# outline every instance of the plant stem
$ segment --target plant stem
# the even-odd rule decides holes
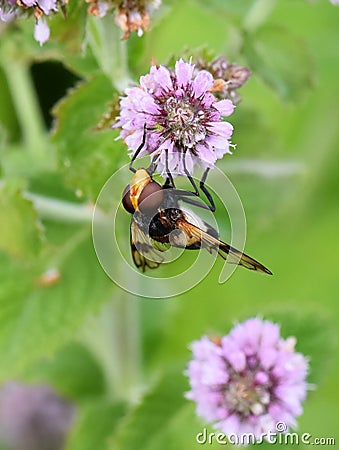
[[[127,401],[131,403],[135,403],[138,397],[140,385],[140,373],[141,361],[139,319],[139,314],[138,299],[125,292],[121,291],[121,295],[115,295],[114,299],[115,300],[104,306],[99,316],[90,318],[85,325],[80,333],[80,339],[85,342],[100,362],[105,374],[107,387],[111,398]]]
[[[23,137],[24,143],[31,155],[34,162],[38,164],[46,158],[46,132],[35,90],[27,63],[23,60],[19,59],[15,60],[9,58],[2,67],[5,73],[13,101]]]
[[[88,204],[78,204],[39,195],[26,192],[24,196],[30,200],[31,200],[35,208],[41,217],[64,223],[91,223],[93,215],[93,207]],[[98,213],[96,217],[99,217]]]
[[[277,0],[257,0],[244,18],[243,27],[246,31],[254,32],[257,29],[263,24],[273,9],[275,5]]]
[[[108,16],[99,19],[95,17],[89,16],[87,20],[87,41],[91,48],[99,66],[102,70],[111,80],[113,85],[118,91],[122,91],[131,84],[131,79],[128,71],[127,56],[126,42],[120,40],[120,29],[112,22],[112,18]]]
[[[91,336],[87,340],[88,344],[100,358],[106,374],[107,384],[112,396],[119,396],[134,403],[140,386],[141,370],[141,343],[139,319],[139,300],[134,296],[122,291],[120,296],[110,305],[106,307],[95,326],[97,333],[90,332]],[[128,59],[126,42],[121,40],[121,31],[112,21],[111,17],[107,16],[102,18],[88,17],[87,28],[87,41],[90,46],[100,68],[108,76],[116,90],[121,92],[132,83],[128,68]]]

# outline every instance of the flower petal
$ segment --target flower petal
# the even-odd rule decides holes
[[[240,351],[235,351],[231,353],[226,355],[227,360],[228,360],[233,367],[235,371],[240,372],[244,370],[246,365],[246,359],[244,353]]]
[[[40,43],[41,46],[48,40],[50,35],[50,31],[47,23],[44,18],[39,18],[41,19],[38,19],[35,25],[34,32],[34,37],[36,41]]]
[[[210,167],[212,168],[217,159],[217,157],[215,153],[212,149],[207,146],[199,145],[197,145],[196,148],[198,155],[198,157]]]
[[[217,134],[226,138],[230,138],[233,132],[233,126],[228,122],[209,122],[211,123],[207,123],[207,126],[210,131],[211,132]]]
[[[191,81],[194,68],[194,65],[185,62],[181,59],[175,63],[175,72],[177,80],[177,85],[180,87],[186,87],[190,81]]]
[[[47,15],[52,11],[57,9],[57,1],[55,0],[38,0],[38,4],[40,9]]]
[[[234,106],[231,100],[221,100],[219,101],[214,103],[213,106],[215,108],[219,111],[222,116],[228,116],[232,114],[234,110]]]
[[[154,74],[154,78],[157,83],[163,88],[172,89],[173,87],[172,81],[171,79],[169,70],[165,67],[164,66],[160,66]]]
[[[205,93],[212,87],[214,82],[213,77],[210,73],[204,70],[203,70],[198,73],[198,74],[192,83],[193,89],[194,94],[196,98],[200,97],[201,95]]]

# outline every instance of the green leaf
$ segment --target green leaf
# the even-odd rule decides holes
[[[62,14],[61,10],[58,14],[52,15],[49,21],[49,25],[51,29],[51,33],[50,42],[42,49],[47,53],[49,49],[54,47],[55,42],[59,43],[67,54],[77,54],[81,53],[81,47],[85,32],[85,25],[87,14],[87,5],[82,2],[69,2]]]
[[[0,372],[0,379],[16,378],[29,365],[34,363],[42,357],[51,355],[73,337],[88,315],[98,310],[103,303],[112,295],[112,284],[107,278],[99,265],[93,249],[88,228],[63,227],[59,224],[55,226],[53,244],[58,250],[53,252],[53,247],[49,255],[43,261],[37,262],[36,267],[30,269],[23,267],[3,256],[0,260],[0,271],[1,275],[0,286],[0,351],[2,355],[2,362]],[[54,284],[38,283],[38,275],[49,268],[56,268],[60,273],[60,278]],[[51,243],[52,238],[47,234]]]
[[[106,389],[104,375],[99,365],[92,355],[82,344],[72,341],[58,351],[54,357],[47,359],[45,358],[41,361],[25,375],[29,380],[39,382],[44,381],[52,385],[63,395],[68,398],[74,400],[82,400],[89,397],[99,396],[104,394]]]
[[[124,415],[125,409],[122,404],[111,404],[108,400],[101,399],[86,403],[80,406],[80,411],[78,411],[78,417],[74,427],[68,439],[66,450],[91,450],[96,449],[105,450],[108,448],[107,439],[114,429],[120,418]]]
[[[82,193],[89,198],[94,200],[105,182],[127,157],[126,149],[121,142],[114,141],[117,134],[110,130],[98,132],[94,130],[104,113],[108,108],[108,103],[111,102],[115,94],[109,80],[102,75],[79,85],[65,98],[60,102],[54,110],[56,121],[55,134],[53,139],[57,146],[60,167],[69,186]]]
[[[184,397],[184,393],[188,388],[186,381],[182,373],[183,369],[179,368],[177,372],[172,371],[163,376],[156,386],[145,396],[141,403],[122,420],[117,428],[116,432],[111,441],[110,449],[119,450],[134,450],[139,447],[145,450],[153,449],[156,442],[157,448],[168,448],[166,444],[166,436],[163,429],[171,430],[171,425],[187,402]]]
[[[251,6],[254,2],[254,0],[248,1],[250,0],[239,0],[235,2],[231,0],[199,0],[199,3],[201,3],[202,7],[221,15],[228,16],[239,18],[245,15],[248,11]]]
[[[289,101],[297,101],[313,86],[315,69],[308,49],[305,43],[299,38],[290,33],[286,28],[269,25],[262,27],[253,33],[245,33],[244,37],[243,52],[251,69],[282,98]]]
[[[49,43],[43,47],[46,59],[51,59],[53,56],[58,59],[70,69],[81,76],[86,76],[96,74],[99,69],[96,61],[90,49],[84,46],[85,32],[85,26],[88,14],[87,12],[88,6],[85,2],[69,2],[67,6],[67,13],[65,18],[62,14],[56,14],[51,21],[51,37]],[[55,52],[55,56],[50,54]]]
[[[42,237],[42,228],[38,221],[38,216],[32,205],[31,201],[23,197],[20,185],[16,181],[12,181],[0,186],[0,206],[1,212],[0,221],[0,249],[17,258],[31,258],[37,255],[41,249]]]

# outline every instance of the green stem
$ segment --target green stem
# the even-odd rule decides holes
[[[108,387],[112,397],[119,397],[134,403],[137,396],[141,377],[141,347],[139,311],[138,298],[123,291],[117,299],[105,308],[103,312],[92,329],[87,328],[87,337],[86,341],[99,358],[105,371]],[[112,21],[110,16],[102,18],[88,17],[87,28],[87,41],[102,71],[109,77],[117,91],[122,91],[132,83],[128,69],[128,59],[126,42],[121,40],[121,31]]]
[[[254,2],[252,7],[244,18],[243,27],[246,31],[253,32],[261,26],[266,20],[269,15],[273,9],[275,5],[277,0],[258,0]]]
[[[139,314],[138,299],[123,291],[120,296],[115,295],[112,302],[104,306],[99,316],[95,318],[90,318],[83,328],[80,334],[80,339],[85,342],[100,362],[103,368],[110,397],[114,399],[124,400],[134,404],[138,397],[140,386],[141,351],[140,346]]]
[[[26,192],[24,196],[33,202],[33,204],[39,215],[44,218],[63,223],[91,223],[93,215],[93,207],[88,204],[78,204],[43,196]],[[97,213],[96,218],[101,217]]]
[[[49,219],[57,222],[68,223],[91,223],[93,216],[93,206],[89,204],[79,204],[44,196],[26,191],[24,191],[23,196],[32,202],[35,209],[42,218]],[[96,212],[96,220],[107,220],[104,213],[100,210]],[[4,186],[4,181],[0,179],[0,189]]]
[[[15,60],[9,58],[3,66],[13,101],[23,137],[24,143],[34,160],[38,163],[45,159],[46,137],[46,132],[40,108],[35,90],[27,63],[23,60],[19,59]]]
[[[131,84],[131,79],[128,70],[128,66],[126,41],[121,41],[121,33],[118,27],[112,22],[112,18],[108,16],[100,19],[96,17],[89,16],[87,20],[87,41],[90,46],[99,66],[102,70],[111,80],[113,85],[118,91],[122,91]]]

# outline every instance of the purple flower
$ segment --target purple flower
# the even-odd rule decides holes
[[[50,35],[50,31],[46,21],[42,18],[38,19],[35,25],[34,32],[34,37],[36,41],[40,43],[40,45],[42,45],[48,40]]]
[[[141,77],[139,86],[125,90],[126,96],[121,98],[120,107],[120,115],[115,126],[123,128],[119,136],[124,140],[133,155],[142,141],[145,125],[147,129],[145,149],[137,156],[149,154],[156,160],[158,172],[166,173],[166,152],[168,156],[168,167],[173,175],[185,175],[184,160],[188,172],[192,173],[195,166],[201,166],[206,169],[213,168],[217,159],[222,158],[224,154],[231,153],[229,139],[234,131],[231,124],[221,119],[232,114],[234,107],[230,100],[219,100],[210,92],[214,84],[214,80],[211,74],[203,69],[194,75],[194,65],[180,60],[176,62],[174,72],[163,66],[152,66],[149,74]]]
[[[64,446],[65,438],[73,421],[75,411],[73,406],[64,399],[59,396],[47,385],[27,385],[17,382],[7,382],[0,390],[0,440],[2,445],[9,449],[22,450],[61,450]]]
[[[15,3],[16,5],[16,0],[0,0],[0,20],[4,22],[9,22],[15,18],[16,16],[16,8]]]
[[[249,67],[240,66],[237,64],[228,62],[224,56],[220,56],[210,61],[206,59],[203,55],[198,55],[194,61],[196,70],[206,70],[211,73],[215,81],[213,88],[213,92],[218,99],[230,99],[233,103],[238,104],[240,100],[240,97],[237,91],[240,88],[247,82],[251,74]]]
[[[187,371],[191,388],[186,397],[196,402],[198,415],[211,422],[226,435],[234,434],[239,435],[248,432],[252,433],[259,439],[262,433],[277,432],[276,426],[277,422],[284,422],[287,427],[296,427],[296,419],[302,412],[302,402],[305,398],[309,386],[305,380],[308,372],[308,363],[306,358],[294,350],[296,339],[292,337],[285,340],[281,338],[279,326],[271,322],[253,318],[235,326],[229,334],[216,341],[206,337],[192,343],[193,358],[190,362]]]
[[[137,31],[138,36],[142,36],[143,32],[148,30],[150,20],[150,16],[156,8],[157,9],[160,5],[162,0],[122,0],[118,1],[110,0],[86,0],[90,4],[89,9],[89,13],[98,17],[102,17],[112,10],[115,10],[115,22],[124,32],[123,39],[127,39],[132,31]]]
[[[14,0],[0,0],[0,20],[7,22],[15,18],[22,17],[26,17],[27,13],[33,15],[35,18],[34,38],[42,45],[49,39],[50,31],[44,16],[49,16],[50,14],[58,12],[62,6],[66,5],[68,0],[21,0],[20,4]]]

